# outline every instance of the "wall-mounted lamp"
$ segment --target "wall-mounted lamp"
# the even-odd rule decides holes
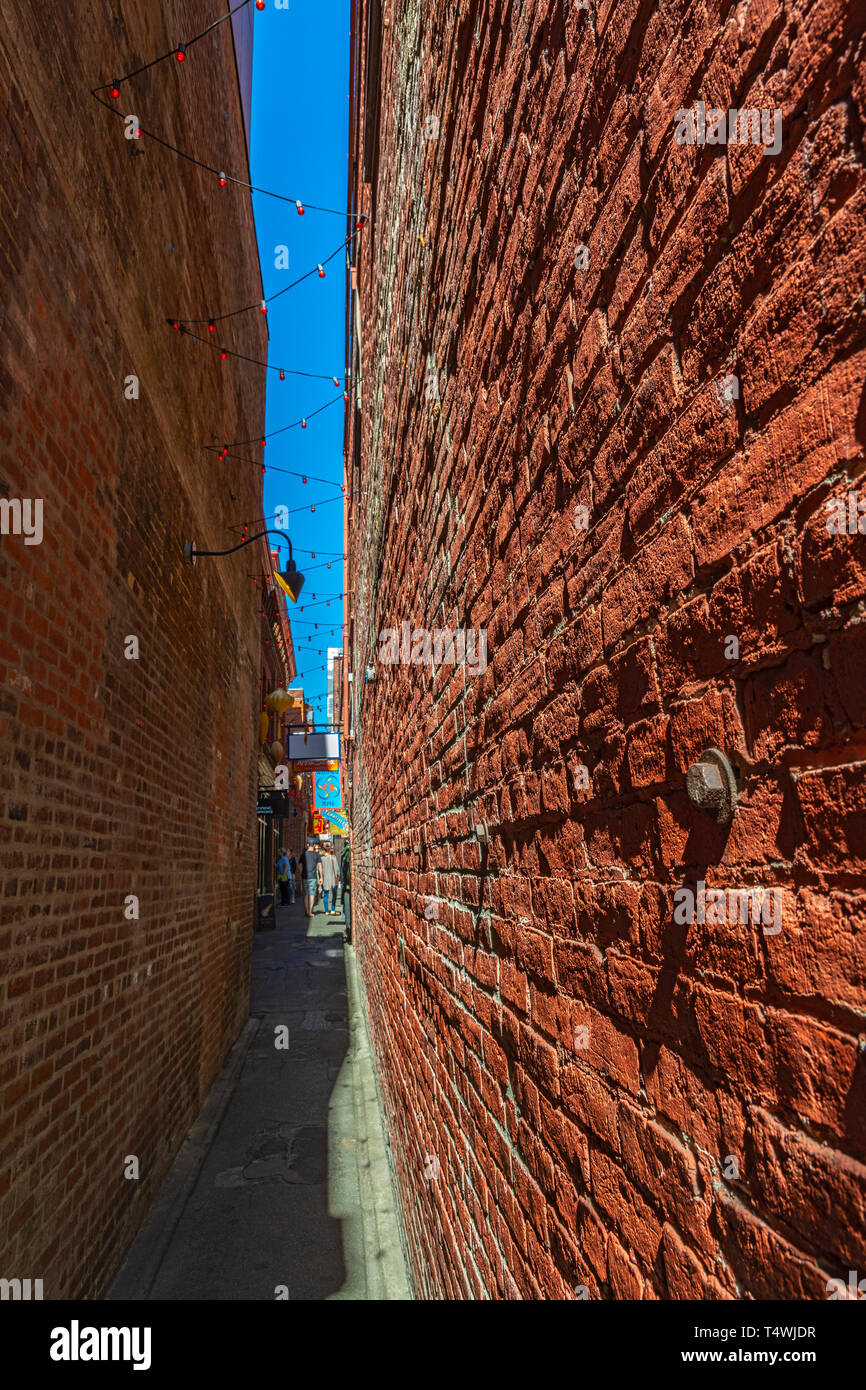
[[[293,602],[297,602],[305,581],[305,576],[296,569],[292,556],[292,546],[289,537],[281,530],[266,529],[256,535],[246,538],[236,546],[222,551],[207,551],[198,549],[195,540],[184,544],[184,558],[195,565],[199,556],[217,557],[231,554],[263,536],[274,534],[280,535],[287,542],[289,553],[289,559],[284,571],[275,573],[276,580]]]
[[[367,665],[365,674],[366,678],[366,684],[375,681],[376,676],[375,665]]]
[[[487,823],[482,821],[478,823],[474,826],[474,837],[479,843],[490,844],[490,835]]]

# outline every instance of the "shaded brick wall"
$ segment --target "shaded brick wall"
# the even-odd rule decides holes
[[[36,547],[11,534],[0,543],[0,1274],[43,1279],[45,1298],[101,1295],[247,1014],[255,864],[255,795],[260,648],[259,607],[247,556],[184,564],[183,542],[216,549],[233,543],[226,526],[261,514],[259,469],[217,460],[201,446],[263,429],[263,374],[229,366],[166,327],[165,316],[221,312],[262,294],[249,200],[144,139],[133,156],[120,120],[97,106],[88,90],[163,52],[195,28],[191,5],[116,7],[84,1],[73,6],[9,7],[0,19],[2,336],[0,344],[0,497],[44,499],[44,540]],[[117,104],[156,133],[243,177],[247,161],[229,24],[191,49],[183,68],[166,62],[135,81]],[[240,351],[262,357],[267,335],[259,315],[230,329]],[[140,1180],[124,1180],[126,1155],[139,1157]],[[140,400],[123,398],[127,375],[140,378]],[[128,894],[140,898],[140,920],[124,919]],[[126,636],[139,637],[139,660],[124,659]]]
[[[610,1298],[826,1298],[828,1277],[866,1270],[866,890],[864,535],[830,533],[828,501],[860,494],[865,430],[863,5],[504,3],[427,7],[384,0],[377,183],[365,185],[356,159],[357,207],[376,216],[359,265],[363,379],[349,565],[356,701],[354,916],[417,1285],[426,1297]],[[410,626],[486,629],[487,671],[383,662],[380,633]],[[782,146],[678,144],[675,114],[697,105],[782,110]],[[681,891],[699,888],[781,890],[780,922],[678,921]],[[687,798],[685,772],[709,744],[724,749],[738,769],[740,809],[725,828]],[[362,125],[367,4],[356,5]],[[480,820],[489,824],[489,848],[471,835]]]

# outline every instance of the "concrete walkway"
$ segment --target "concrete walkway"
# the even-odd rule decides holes
[[[412,1297],[406,1271],[366,1026],[352,947],[343,945],[343,917],[326,917],[320,907],[310,923],[299,905],[277,909],[277,930],[255,934],[252,966],[251,1017],[172,1168],[109,1293],[109,1300],[331,1300],[404,1300]],[[288,1028],[288,1048],[274,1046],[280,1029]]]

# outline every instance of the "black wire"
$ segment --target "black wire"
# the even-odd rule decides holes
[[[178,50],[182,45],[185,51],[196,42],[248,4],[251,0],[242,0],[239,4],[214,21],[196,36],[171,50],[123,76],[92,90],[92,94],[108,89],[130,80],[170,57],[176,57]]]
[[[319,265],[325,266],[341,252],[353,239],[357,233],[353,233],[347,238],[324,260],[300,277],[272,295],[251,305],[219,315],[204,318],[170,319],[166,320],[173,326],[176,322],[179,325],[192,324],[207,324],[220,322],[237,315],[256,309],[260,310],[262,302],[268,304],[317,273]],[[247,358],[248,362],[256,359]],[[267,366],[266,362],[258,364]],[[292,373],[303,375],[303,373]]]
[[[245,527],[264,525],[269,521],[275,519],[279,512],[275,512],[268,516],[261,516],[227,527],[228,530],[237,532]],[[342,552],[329,552],[322,550],[312,551],[296,547],[292,547],[297,553],[314,555],[318,554],[344,560],[347,556]]]
[[[301,418],[298,421],[274,431],[245,440],[231,441],[223,446],[209,445],[203,446],[207,451],[222,453],[237,446],[259,443],[263,440],[268,440],[291,429],[301,426],[303,421],[313,418],[343,399],[342,394]]]
[[[226,180],[249,190],[278,200],[296,204],[300,202],[305,209],[315,210],[344,217],[348,215],[345,210],[339,210],[304,202],[249,183],[226,173],[199,160],[144,127],[139,123],[138,128],[139,132],[175,154],[202,169],[218,176],[224,176]],[[92,89],[91,95],[110,112],[126,120],[122,112],[98,95],[98,91],[105,88]],[[365,213],[364,218],[365,223],[370,219]]]
[[[331,599],[322,599],[320,600],[316,600],[311,603],[306,603],[303,605],[297,605],[298,611],[302,611],[306,608],[312,608],[310,607],[320,606],[324,603],[329,603]],[[342,600],[343,594],[338,597]]]
[[[291,476],[322,482],[323,484],[340,488],[341,492],[344,486],[335,482],[302,472],[296,472],[292,470],[281,469],[264,465],[269,471],[278,472]],[[245,459],[231,453],[224,456],[233,460],[243,462],[261,469],[262,464],[254,460]],[[303,553],[314,553],[311,551]],[[319,552],[324,554],[327,552]]]
[[[314,570],[325,567],[326,562],[322,562],[315,565],[305,567],[305,574],[311,574]],[[248,577],[257,579],[261,576],[254,575],[249,575]]]
[[[183,321],[169,319],[165,321],[171,326],[178,325],[178,331],[190,337],[194,342],[206,345],[226,355],[267,369],[289,375],[294,375],[311,379],[319,379],[339,382],[342,379],[348,386],[348,377],[335,378],[334,374],[315,374],[293,369],[287,369],[278,365],[275,366],[235,351],[210,339],[203,338],[193,333],[185,327]]]

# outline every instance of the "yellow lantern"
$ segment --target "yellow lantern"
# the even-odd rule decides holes
[[[293,704],[293,699],[282,686],[271,692],[267,695],[265,703],[269,709],[281,717]]]
[[[276,763],[281,763],[284,756],[284,749],[283,745],[279,740],[275,740],[271,745],[270,750],[272,757]]]

